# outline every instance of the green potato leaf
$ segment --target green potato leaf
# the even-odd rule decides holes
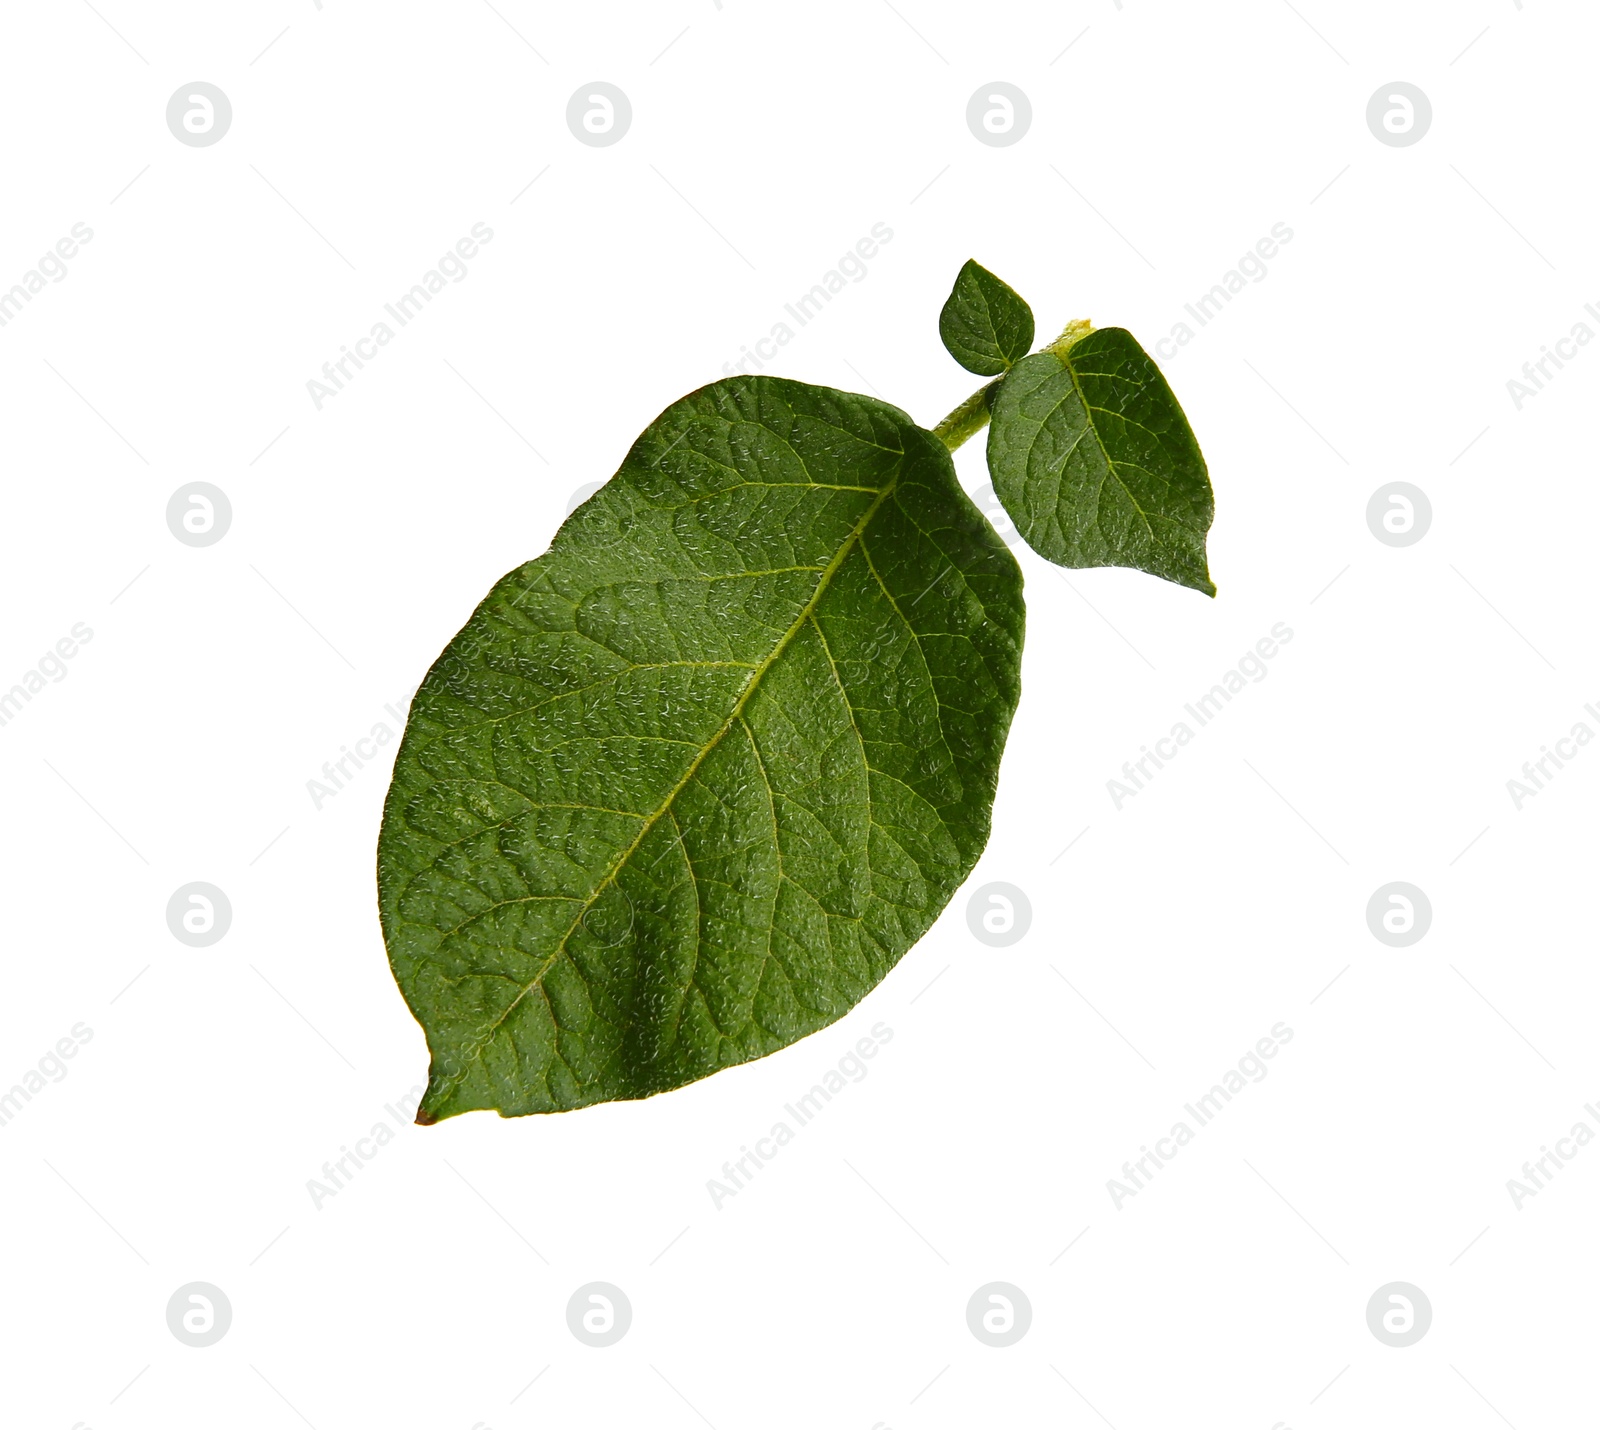
[[[949,353],[968,371],[989,377],[1003,372],[1027,353],[1034,339],[1034,319],[1028,304],[1009,286],[970,258],[962,267],[939,318],[940,335]]]
[[[870,398],[765,376],[717,382],[672,404],[638,439],[615,476],[563,524],[548,552],[502,578],[431,669],[413,701],[385,807],[378,856],[379,911],[393,971],[433,1059],[418,1121],[431,1122],[476,1108],[520,1116],[652,1095],[775,1051],[840,1018],[886,975],[939,914],[984,848],[1003,745],[1018,696],[1023,617],[1020,571],[1004,545],[959,488],[947,448],[894,407]]]
[[[1205,536],[1213,520],[1214,502],[1205,461],[1184,414],[1160,370],[1127,330],[1072,324],[1060,343],[1019,360],[1001,379],[991,404],[987,456],[995,493],[1030,546],[1047,559],[1065,567],[1130,566],[1215,596],[1206,561]]]

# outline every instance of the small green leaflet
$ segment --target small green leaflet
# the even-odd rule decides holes
[[[1034,319],[1028,304],[1004,282],[970,259],[963,266],[940,314],[939,331],[945,346],[958,363],[973,373],[989,376],[1001,373],[1026,354],[1034,339]]]
[[[1204,539],[1213,519],[1214,504],[1206,465],[1185,415],[1157,366],[1125,329],[1107,328],[1080,334],[1087,324],[1074,324],[1055,346],[1023,358],[1007,371],[993,397],[987,455],[995,493],[1029,545],[1047,559],[1065,567],[1130,566],[1213,596]]]
[[[840,1018],[872,989],[930,926],[985,847],[1002,749],[1018,696],[1023,620],[1021,571],[959,486],[947,447],[885,402],[772,377],[739,378],[713,384],[671,405],[639,438],[615,476],[565,522],[546,554],[503,577],[435,664],[414,699],[385,808],[377,864],[380,914],[394,976],[427,1037],[433,1064],[417,1120],[430,1122],[481,1107],[516,1116],[649,1096],[774,1051]]]

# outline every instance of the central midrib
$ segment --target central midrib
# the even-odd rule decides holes
[[[1057,354],[1072,383],[1073,390],[1084,410],[1086,430],[1093,434],[1094,441],[1104,460],[1108,477],[1117,484],[1144,524],[1152,541],[1159,545],[1159,541],[1147,515],[1132,492],[1117,472],[1117,465],[1106,446],[1094,421],[1093,412],[1100,410],[1091,405],[1083,388],[1078,374],[1067,356]],[[1063,463],[1063,477],[1066,468]]]
[[[899,470],[873,501],[821,573],[814,592],[793,623],[763,661],[753,671],[723,726],[712,736],[656,810],[648,816],[632,841],[617,857],[577,913],[550,955],[496,1020],[488,1026],[465,1055],[461,1071],[441,1087],[439,1095],[445,1095],[461,1083],[467,1069],[524,998],[538,985],[555,961],[565,952],[568,941],[601,894],[608,889],[656,823],[667,813],[703,763],[738,720],[768,669],[778,660],[813,613],[837,571],[879,509],[898,486]]]

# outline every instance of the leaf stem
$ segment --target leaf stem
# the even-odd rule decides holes
[[[1094,331],[1092,323],[1086,319],[1074,319],[1067,323],[1058,339],[1046,349],[1053,352],[1065,363],[1067,350],[1075,343]]]
[[[1000,381],[998,377],[969,396],[932,429],[932,433],[952,452],[987,425],[990,418],[990,404]]]

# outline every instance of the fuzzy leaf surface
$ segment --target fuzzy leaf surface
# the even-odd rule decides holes
[[[1107,328],[1021,359],[1003,377],[992,405],[987,454],[995,492],[1028,544],[1043,557],[1065,567],[1130,566],[1214,596],[1208,571],[1204,539],[1213,519],[1214,503],[1206,465],[1189,423],[1159,368],[1125,329]]]
[[[986,841],[1001,752],[1018,695],[1023,622],[1020,570],[960,488],[945,447],[896,408],[870,398],[773,378],[741,376],[676,401],[638,439],[615,476],[564,523],[547,553],[502,578],[429,672],[412,704],[379,835],[379,904],[392,970],[428,1041],[432,1062],[419,1122],[486,1107],[514,1116],[649,1096],[774,1051],[838,1019],[872,989],[926,930],[971,869]]]
[[[941,312],[939,324],[941,338],[950,354],[967,370],[984,376],[999,375],[1028,352],[1034,338],[1034,318],[1028,304],[1007,284],[969,258],[963,266]]]

